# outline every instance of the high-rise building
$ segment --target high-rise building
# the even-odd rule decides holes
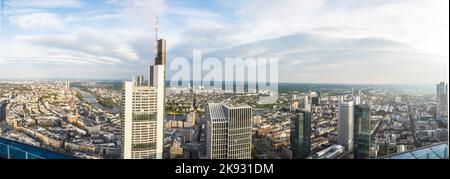
[[[0,135],[6,132],[7,127],[8,125],[7,126],[6,116],[7,112],[6,109],[8,102],[7,100],[0,100]]]
[[[295,159],[304,159],[310,155],[311,147],[311,123],[312,117],[311,112],[305,111],[299,111],[292,117],[291,121],[290,140],[290,144],[292,152],[292,158]]]
[[[66,90],[70,90],[70,81],[68,80],[66,80],[65,87]]]
[[[6,109],[8,102],[5,100],[0,100],[0,122],[5,121],[6,119],[6,112],[7,114]]]
[[[161,159],[163,151],[163,128],[164,96],[165,66],[156,60],[163,55],[165,60],[165,49],[158,45],[156,50],[160,52],[155,59],[155,65],[151,65],[149,68],[149,75],[148,83],[146,84],[143,76],[137,76],[133,78],[133,81],[128,81],[124,82],[123,93],[123,106],[121,114],[122,121],[121,150],[121,157],[125,159]]]
[[[157,81],[153,86],[136,81],[142,79],[137,76],[133,82],[128,81],[124,82],[124,89],[122,119],[122,141],[121,145],[122,153],[122,158],[129,159],[136,159],[145,158],[158,159],[162,158],[163,140],[163,115],[164,105],[163,107],[164,93],[163,76],[163,67],[159,65],[155,65],[155,74],[150,77]]]
[[[208,103],[206,107],[206,112],[207,144],[207,157],[210,159],[251,159],[252,125],[252,108],[248,106],[232,106],[215,103]]]
[[[361,97],[358,95],[352,97],[353,99],[353,104],[355,105],[359,105],[361,102]]]
[[[437,85],[437,115],[441,116],[445,116],[448,115],[448,84],[444,83],[446,82],[442,82],[438,84]]]
[[[354,125],[354,150],[355,158],[358,159],[365,159],[369,158],[371,133],[370,116],[370,108],[369,106],[364,104],[360,104],[355,106]]]
[[[158,39],[157,42],[157,53],[155,59],[155,65],[166,65],[166,40],[164,39]]]
[[[303,110],[307,111],[311,111],[311,103],[309,98],[311,98],[307,95],[305,95],[301,100],[301,106]]]
[[[165,80],[165,75],[166,69],[165,71],[166,61],[166,40],[162,38],[159,37],[159,22],[157,17],[156,19],[156,26],[155,24],[156,30],[156,35],[155,33],[156,38],[155,61],[155,65],[163,65],[164,67],[163,71],[164,77]]]
[[[315,105],[316,106],[320,105],[320,98],[318,94],[319,93],[313,92],[310,93],[311,101],[311,105]]]
[[[353,147],[354,117],[354,110],[353,101],[344,101],[344,97],[340,97],[339,101],[338,112],[338,137],[337,142],[338,144],[343,146],[344,147],[349,151],[353,151]]]

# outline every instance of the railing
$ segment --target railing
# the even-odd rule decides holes
[[[11,159],[46,159],[44,158],[34,154],[6,144],[2,143],[0,143],[0,158]]]
[[[63,154],[42,148],[11,140],[8,139],[0,138],[0,158],[9,159],[71,159],[75,158],[64,154]]]

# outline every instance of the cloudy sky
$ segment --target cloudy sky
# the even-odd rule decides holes
[[[191,1],[177,0],[1,0],[1,34],[0,79],[130,79],[133,74],[146,74],[146,67],[154,61],[154,17],[159,15],[161,35],[168,41],[168,62],[177,57],[192,58],[192,49],[201,49],[207,56],[224,57],[276,57],[280,59],[279,72],[279,80],[283,82],[385,84],[433,84],[443,80],[448,81],[449,45],[449,0],[282,0],[278,1],[268,0],[195,0]]]

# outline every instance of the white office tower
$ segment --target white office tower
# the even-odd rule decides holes
[[[164,89],[164,65],[154,65],[150,67],[153,69],[153,74],[150,74],[149,79],[153,79],[154,85],[144,84],[143,76],[136,76],[131,82],[129,81],[124,82],[124,101],[122,115],[122,123],[121,154],[123,159],[161,159],[163,150],[163,131]]]
[[[207,157],[210,159],[251,159],[252,125],[252,108],[248,106],[230,106],[222,104],[213,103],[209,103],[206,108],[207,132]]]
[[[305,111],[309,111],[310,113],[311,109],[311,103],[309,99],[310,97],[308,95],[304,95],[306,96],[303,96],[302,103],[302,107]]]
[[[353,101],[344,101],[344,100],[343,96],[339,98],[338,115],[338,137],[337,142],[338,144],[344,146],[350,152],[353,148],[353,139],[354,117],[354,108]]]
[[[66,90],[70,90],[70,81],[68,80],[66,80],[65,88]]]
[[[361,104],[361,97],[358,95],[356,95],[352,97],[353,99],[353,105],[357,105]]]

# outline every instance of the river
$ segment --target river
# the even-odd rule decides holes
[[[116,107],[108,107],[101,105],[103,104],[98,103],[96,97],[91,93],[85,91],[79,90],[81,89],[76,88],[80,93],[83,98],[83,100],[89,103],[95,107],[95,108],[104,110],[115,114],[120,112],[120,109]]]

